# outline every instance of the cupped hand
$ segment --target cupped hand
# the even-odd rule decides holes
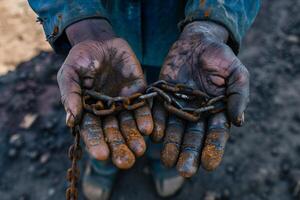
[[[83,90],[87,89],[96,91],[112,97],[121,96],[129,96],[135,93],[144,92],[146,84],[141,67],[134,53],[126,41],[120,38],[114,36],[108,23],[103,21],[98,24],[99,21],[95,20],[90,21],[86,20],[73,25],[66,31],[73,46],[58,73],[57,78],[61,94],[61,98],[67,114],[66,123],[70,127],[80,124],[81,135],[91,156],[99,160],[107,160],[111,156],[112,161],[118,168],[125,169],[129,168],[135,163],[135,158],[143,155],[146,149],[146,145],[142,135],[148,135],[152,132],[153,126],[152,118],[150,108],[146,105],[134,111],[123,111],[117,115],[112,115],[105,117],[99,117],[83,111],[82,100]],[[92,29],[92,36],[85,32],[88,28]],[[101,33],[95,35],[94,28]]]
[[[173,83],[180,83],[202,91],[213,97],[225,95],[227,99],[226,107],[226,111],[200,118],[198,122],[192,122],[186,121],[172,114],[168,114],[159,101],[155,102],[153,110],[154,130],[151,136],[154,141],[159,141],[164,137],[163,148],[161,155],[162,162],[169,167],[176,165],[177,169],[182,176],[187,177],[193,176],[197,171],[200,165],[207,170],[214,170],[220,163],[224,153],[224,149],[229,135],[230,124],[232,123],[237,126],[241,126],[244,120],[244,114],[249,98],[249,75],[247,70],[226,43],[228,36],[227,30],[221,26],[211,22],[194,22],[187,25],[184,29],[180,37],[171,48],[166,58],[160,74],[160,79]],[[197,104],[187,106],[197,108]]]

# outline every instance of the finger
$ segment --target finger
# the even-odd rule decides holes
[[[105,141],[104,135],[102,130],[101,119],[89,113],[85,113],[82,120],[80,132],[88,151],[92,157],[98,160],[107,160],[109,156],[109,149],[107,144]]]
[[[237,61],[232,65],[233,71],[229,77],[228,82],[227,90],[228,102],[227,104],[228,108],[228,113],[230,120],[233,124],[237,126],[241,126],[243,124],[244,120],[244,112],[246,108],[249,101],[249,73],[246,68],[242,65],[240,61]]]
[[[122,134],[125,139],[127,144],[129,147],[135,154],[138,157],[143,155],[146,149],[146,145],[144,139],[138,130],[134,119],[131,113],[127,111],[123,111],[125,112],[121,112],[119,116],[121,129]]]
[[[165,137],[162,151],[161,156],[162,161],[165,166],[170,167],[174,166],[177,161],[180,149],[184,128],[184,124],[183,120],[173,115],[172,114],[169,118],[165,135]]]
[[[163,137],[164,136],[166,120],[167,116],[166,110],[164,108],[162,104],[162,102],[157,100],[157,101],[154,102],[153,111],[152,110],[153,114],[154,127],[153,131],[151,135],[151,139],[155,142],[159,142]]]
[[[74,125],[78,123],[81,117],[82,107],[81,97],[81,93],[80,80],[78,75],[72,67],[72,66],[68,65],[64,63],[57,75],[57,79],[61,95],[61,99],[67,114],[66,117],[66,124],[70,127],[74,127]]]
[[[127,146],[119,130],[119,128],[117,120],[114,116],[107,116],[104,120],[104,130],[105,136],[107,139],[108,144],[109,144],[112,155],[112,161],[118,168],[123,169],[127,169],[133,166],[133,165],[135,161],[135,157],[134,155]]]
[[[208,121],[208,126],[207,133],[203,150],[202,149],[201,163],[202,167],[207,170],[211,171],[217,168],[221,162],[223,156],[226,143],[229,137],[229,132],[230,126],[227,118],[224,112],[220,113],[218,113],[211,116]]]
[[[137,125],[140,132],[145,135],[149,135],[152,133],[153,129],[153,122],[152,117],[151,110],[148,105],[144,105],[146,106],[143,106],[134,111],[134,113]]]
[[[184,136],[183,142],[180,155],[177,164],[177,169],[181,176],[188,178],[189,177],[193,176],[197,171],[199,167],[200,159],[200,153],[202,148],[205,132],[205,126],[203,120],[196,122],[190,122],[187,126]]]

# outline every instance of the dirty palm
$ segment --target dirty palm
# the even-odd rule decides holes
[[[112,160],[117,167],[126,169],[132,166],[135,161],[135,156],[141,156],[145,151],[146,145],[141,133],[148,135],[152,132],[152,123],[150,108],[146,105],[132,112],[128,111],[124,111],[116,115],[108,116],[101,118],[89,113],[83,112],[82,103],[82,97],[83,89],[88,89],[96,91],[101,91],[101,93],[111,96],[128,96],[138,92],[142,92],[146,88],[146,83],[143,76],[142,70],[136,58],[126,42],[118,38],[109,40],[104,43],[93,41],[81,42],[72,49],[58,74],[58,80],[61,91],[63,103],[67,112],[67,124],[72,127],[77,123],[81,123],[81,134],[89,152],[93,157],[100,160],[107,160],[111,151]],[[82,86],[77,83],[82,82]]]

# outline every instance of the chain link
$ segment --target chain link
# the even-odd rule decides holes
[[[210,97],[210,96],[203,92],[192,88],[183,84],[174,84],[161,80],[156,82],[149,86],[144,94],[136,93],[128,97],[111,97],[94,91],[88,90],[84,91],[83,105],[86,111],[90,112],[98,116],[103,116],[113,114],[123,110],[134,110],[139,108],[145,105],[148,99],[158,98],[162,101],[164,106],[167,111],[177,116],[186,120],[194,122],[199,120],[203,113],[216,113],[224,110],[225,106],[225,96]],[[195,104],[196,101],[197,108],[190,108],[184,106],[185,102],[195,102],[191,104]]]
[[[174,84],[161,80],[151,84],[146,91],[146,93],[150,92],[155,91],[163,102],[165,109],[169,112],[179,117],[188,121],[195,122],[199,120],[204,113],[217,113],[223,111],[225,108],[225,103],[226,99],[224,95],[222,95],[215,97],[211,97],[207,94],[199,90],[190,87],[183,84]],[[197,108],[184,107],[186,104],[192,102],[191,105],[196,104]]]
[[[98,116],[104,116],[114,114],[120,111],[125,110],[135,110],[145,105],[146,105],[147,99],[151,99],[156,96],[157,96],[157,92],[145,93],[147,94],[136,93],[130,96],[126,97],[111,97],[101,93],[89,90],[85,90],[87,91],[84,91],[83,104],[84,109],[88,112],[92,113]]]
[[[72,163],[71,166],[67,171],[67,179],[69,182],[69,186],[66,191],[66,199],[69,200],[77,200],[78,198],[78,191],[77,186],[80,176],[80,170],[77,164],[77,162],[81,159],[82,155],[82,149],[80,145],[80,135],[79,128],[80,127],[76,126],[75,127],[71,129],[71,132],[74,137],[74,142],[70,147],[69,149],[68,156]]]

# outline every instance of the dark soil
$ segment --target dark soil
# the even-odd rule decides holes
[[[277,200],[300,199],[300,51],[300,1],[290,0],[285,1],[273,0],[264,2],[259,16],[244,41],[240,57],[251,73],[251,101],[246,117],[247,122],[243,128],[234,128],[226,150],[224,161],[216,171],[208,173],[201,169],[197,176],[186,182],[184,188],[175,196],[170,199],[199,199],[212,200],[216,199],[229,200],[261,200],[268,199]],[[63,58],[48,52],[42,52],[33,59],[18,66],[17,70],[0,78],[0,175],[0,200],[32,200],[64,199],[64,191],[67,185],[65,178],[65,172],[70,163],[67,157],[67,149],[72,140],[69,130],[65,127],[64,112],[60,102],[58,88],[56,82],[56,72],[63,61]],[[148,200],[159,199],[155,192],[149,171],[143,157],[132,170],[121,172],[112,195],[112,200],[143,199]],[[27,122],[34,115],[38,117],[28,129],[22,122],[26,115]],[[81,169],[84,169],[85,161],[81,161]]]

